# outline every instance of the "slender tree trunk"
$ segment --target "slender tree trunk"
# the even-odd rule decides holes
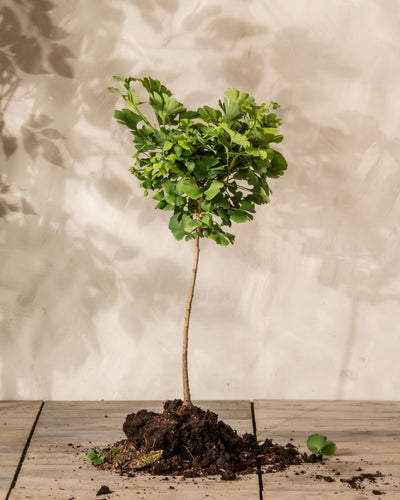
[[[183,382],[184,404],[188,406],[192,405],[190,392],[188,370],[188,336],[192,302],[194,294],[198,265],[200,249],[199,244],[199,237],[194,240],[195,244],[194,260],[191,280],[188,298],[187,302],[183,334],[182,368]]]

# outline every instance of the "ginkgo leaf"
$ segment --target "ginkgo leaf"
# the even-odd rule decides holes
[[[180,194],[184,193],[186,194],[192,199],[196,200],[202,196],[203,194],[202,190],[197,186],[195,179],[191,178],[187,179],[188,178],[183,178],[178,182],[177,187],[177,193]]]
[[[224,186],[224,183],[219,181],[213,180],[210,186],[204,193],[206,200],[212,200],[221,190]]]
[[[309,436],[307,440],[307,447],[313,454],[318,455],[324,455],[329,456],[333,455],[336,451],[336,444],[328,440],[326,436],[321,435],[316,433]]]
[[[221,121],[222,115],[221,111],[215,109],[208,106],[203,106],[202,108],[198,108],[197,111],[198,115],[205,121],[209,123],[212,123],[216,125]]]
[[[137,126],[137,124],[143,119],[139,115],[134,113],[130,110],[126,108],[122,108],[124,109],[114,111],[114,118],[116,118],[119,123],[125,125],[132,130],[136,130]]]

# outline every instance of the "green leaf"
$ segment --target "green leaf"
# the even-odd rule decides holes
[[[275,142],[277,143],[282,141],[283,135],[279,132],[277,128],[269,127],[263,127],[257,124],[252,131],[252,136],[256,139],[258,143],[258,147],[267,149],[270,142]]]
[[[210,212],[212,209],[214,205],[211,201],[206,200],[202,202],[202,209],[206,212]]]
[[[336,451],[336,444],[333,442],[328,440],[324,446],[321,450],[322,455],[328,456],[332,456]]]
[[[168,89],[156,79],[152,79],[151,77],[146,77],[141,80],[143,87],[147,90],[149,94],[155,94],[153,93],[162,94],[166,94],[169,96],[173,95],[169,89]]]
[[[189,215],[186,215],[185,218],[184,226],[186,230],[192,231],[197,228],[202,226],[202,225],[201,221],[195,219]]]
[[[248,214],[243,210],[235,209],[233,209],[229,211],[229,215],[232,220],[237,223],[241,223],[249,221],[250,215]]]
[[[177,195],[173,194],[169,194],[165,196],[165,201],[170,204],[175,204],[176,202]]]
[[[228,133],[230,137],[231,142],[239,145],[243,147],[243,148],[247,148],[250,147],[250,143],[246,136],[237,132],[236,132],[229,127],[226,123],[223,123],[219,126]]]
[[[185,237],[185,241],[189,241],[195,239],[199,237],[199,233],[195,232],[191,232],[193,233],[187,233]]]
[[[224,186],[224,183],[219,181],[213,180],[210,186],[204,193],[205,196],[208,201],[214,198],[221,190]]]
[[[283,175],[288,166],[286,161],[282,154],[278,151],[274,151],[274,155],[271,161],[271,166],[267,171],[267,176],[271,178],[277,178]]]
[[[133,89],[129,88],[127,90],[127,101],[131,103],[131,105],[135,107],[142,103],[142,102],[140,98]]]
[[[309,436],[307,440],[307,447],[313,454],[318,455],[323,455],[330,456],[334,454],[336,450],[336,445],[331,441],[327,440],[327,437],[316,433]]]
[[[263,187],[260,187],[260,191],[259,193],[262,198],[263,202],[265,203],[269,203],[270,201],[270,199],[266,191]]]
[[[180,113],[180,118],[183,119],[191,120],[191,119],[199,117],[195,111],[186,111],[182,113]]]
[[[255,211],[255,207],[254,203],[246,199],[244,199],[241,203],[240,207],[242,210],[254,213]]]
[[[149,85],[147,89],[150,97],[150,103],[160,123],[165,124],[167,120],[171,123],[176,116],[175,115],[186,112],[186,108],[172,96],[171,92],[157,80],[151,80],[151,82],[145,82]]]
[[[171,116],[175,116],[180,113],[186,112],[186,108],[174,98],[167,96],[169,95],[163,94],[164,106],[164,112],[166,116],[167,117]]]
[[[137,127],[137,124],[143,119],[139,115],[134,113],[130,110],[126,108],[122,108],[124,109],[114,111],[114,118],[117,119],[118,123],[125,125],[132,130],[136,131]]]
[[[211,214],[207,213],[201,215],[201,222],[207,226],[211,227],[213,222]]]
[[[247,93],[242,92],[237,89],[232,87],[227,89],[224,94],[226,98],[233,102],[234,102],[240,106],[243,106],[243,104],[248,105],[255,106],[256,104],[255,99]]]
[[[208,123],[212,123],[217,125],[220,122],[222,115],[221,111],[215,109],[208,106],[204,106],[201,108],[197,108],[197,112],[202,119]]]
[[[159,209],[166,211],[174,210],[174,205],[166,202],[165,200],[161,200],[156,206],[156,207],[154,208]]]
[[[229,245],[229,240],[224,236],[220,233],[215,233],[213,232],[208,235],[209,238],[213,240],[218,244],[222,246],[226,246]]]
[[[168,162],[168,167],[171,171],[179,176],[185,175],[184,174],[183,170],[181,170],[176,164],[172,162]]]
[[[272,128],[264,128],[263,131],[263,142],[267,143],[272,142],[280,143],[283,139],[283,135],[276,129]]]
[[[229,123],[233,121],[242,117],[244,113],[241,110],[237,103],[228,101],[225,97],[223,104],[220,100],[219,102],[220,106],[224,112],[224,116],[223,117],[225,122]]]
[[[175,213],[170,219],[169,224],[169,228],[177,240],[181,240],[187,233],[184,226],[184,220],[181,213]]]
[[[196,165],[197,164],[193,161],[187,161],[186,163],[187,171],[190,173],[192,173]]]
[[[173,143],[167,140],[167,141],[164,142],[163,146],[163,150],[164,152],[168,151],[173,147]]]
[[[93,465],[100,465],[104,463],[105,459],[108,455],[108,454],[109,453],[105,452],[100,456],[98,456],[96,452],[93,450],[89,450],[86,456],[86,458],[90,460]]]
[[[258,185],[260,181],[258,177],[252,172],[254,171],[249,170],[247,176],[248,184],[253,186],[257,186]]]
[[[254,98],[250,96],[246,93],[241,92],[234,88],[230,88],[225,91],[224,96],[224,102],[219,104],[224,111],[224,118],[227,123],[231,122],[240,118],[250,109],[256,105]]]
[[[246,148],[246,153],[252,156],[254,156],[258,157],[263,160],[265,160],[267,159],[269,154],[269,150],[259,149],[248,147]]]
[[[178,194],[182,194],[182,192],[186,194],[192,199],[196,200],[200,198],[203,194],[202,190],[198,187],[194,178],[183,178],[178,182],[177,187],[177,192]]]
[[[179,139],[178,142],[181,147],[185,150],[190,151],[191,149],[191,147],[188,141],[184,139]]]
[[[125,97],[122,94],[117,88],[113,87],[108,87],[109,92],[114,93],[121,97]]]
[[[116,81],[121,82],[125,82],[125,78],[120,77],[116,76],[111,77]]]
[[[155,200],[157,201],[160,201],[164,199],[165,195],[161,192],[159,192],[151,198]]]
[[[182,206],[186,204],[186,198],[182,196],[177,195],[175,199],[175,202],[176,206]]]
[[[255,159],[253,165],[254,167],[254,171],[262,177],[262,178],[266,176],[267,172],[271,167],[270,161],[268,160]]]
[[[175,193],[176,183],[169,179],[164,179],[161,184],[167,194],[173,194]],[[181,194],[183,193],[178,193]]]
[[[98,457],[97,453],[92,449],[88,451],[86,457],[87,458],[90,460],[97,459]]]
[[[219,159],[212,156],[208,156],[202,158],[196,159],[195,166],[194,170],[193,171],[194,174],[198,180],[203,180],[208,177],[209,171],[210,169],[219,163]]]

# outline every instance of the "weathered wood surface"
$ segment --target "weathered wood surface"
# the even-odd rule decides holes
[[[5,498],[11,485],[21,457],[36,418],[41,406],[42,401],[0,401],[0,499]]]
[[[299,447],[301,451],[307,451],[306,442],[308,436],[316,432],[326,436],[337,444],[337,453],[325,461],[326,465],[317,465],[309,464],[292,468],[283,473],[263,475],[264,498],[306,500],[316,498],[347,498],[351,499],[384,498],[400,499],[400,402],[310,401],[284,401],[262,400],[254,402],[258,440],[269,438],[281,444],[289,442]],[[379,470],[385,477],[374,484],[364,481],[361,485],[366,489],[360,490],[351,489],[339,479],[367,473],[374,473]],[[315,478],[317,474],[334,478],[334,482],[329,483],[324,480]],[[373,494],[372,490],[383,491],[384,495]]]
[[[166,480],[162,477],[151,477],[145,474],[138,474],[133,478],[121,477],[109,471],[99,471],[84,460],[87,450],[93,447],[103,447],[123,438],[122,425],[127,413],[144,408],[155,411],[160,411],[162,407],[161,402],[46,402],[17,482],[10,496],[10,500],[20,500],[28,498],[39,499],[87,500],[96,498],[96,493],[102,485],[107,485],[113,493],[108,498],[137,499],[151,498],[167,500],[234,499],[259,499],[258,481],[256,476],[247,476],[237,482],[222,481],[218,478],[196,479],[172,479]],[[240,432],[252,432],[252,426],[250,405],[249,401],[235,401],[217,402],[196,402],[201,407],[210,409],[218,413],[221,419],[235,427]]]
[[[322,498],[366,499],[371,498],[400,499],[400,402],[276,401],[261,400],[254,403],[258,440],[270,438],[281,444],[289,442],[306,452],[306,440],[309,434],[316,432],[326,435],[338,444],[337,455],[326,460],[324,464],[309,464],[293,467],[284,472],[263,475],[264,498],[303,500]],[[107,497],[95,497],[101,485],[106,485],[114,492],[107,498],[138,499],[154,498],[166,500],[259,499],[258,476],[246,476],[237,482],[225,482],[217,478],[195,479],[168,479],[140,474],[133,478],[125,478],[108,471],[99,471],[84,460],[87,450],[93,447],[102,447],[123,438],[122,425],[127,413],[144,408],[155,411],[162,410],[162,402],[119,402],[102,401],[98,402],[46,402],[43,409],[17,482],[9,500],[36,499],[84,500]],[[252,431],[250,403],[246,401],[210,401],[196,403],[218,413],[221,418],[242,433]],[[30,425],[25,425],[25,433],[18,446],[10,437],[8,442],[0,435],[0,451],[5,451],[6,455],[0,455],[5,471],[11,462],[9,458],[19,448],[21,454],[36,415],[32,406]],[[379,470],[385,477],[374,484],[362,482],[363,490],[351,489],[339,479]],[[28,419],[29,403],[8,403],[8,422],[12,422],[16,431]],[[11,481],[20,456],[18,452],[7,477]],[[328,484],[322,477],[331,476],[335,481]],[[374,495],[372,490],[383,491],[384,495]],[[0,403],[3,407],[3,416],[7,413],[5,403]],[[0,425],[6,421],[0,412]]]

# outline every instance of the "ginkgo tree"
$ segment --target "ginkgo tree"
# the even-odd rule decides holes
[[[208,238],[223,246],[234,243],[235,237],[229,230],[233,223],[251,222],[257,206],[268,203],[271,192],[267,179],[281,177],[288,166],[282,154],[270,145],[282,141],[283,137],[278,129],[282,122],[274,111],[280,106],[272,101],[269,105],[257,104],[253,97],[234,88],[227,88],[216,109],[206,105],[195,110],[189,110],[158,80],[149,77],[141,78],[122,78],[115,76],[114,80],[123,83],[123,89],[109,87],[109,91],[119,95],[128,106],[114,112],[117,121],[128,128],[133,136],[135,165],[129,170],[139,180],[146,196],[151,192],[157,208],[171,212],[169,228],[177,240],[194,240],[194,260],[183,331],[182,371],[184,404],[191,405],[188,371],[188,331],[198,266],[200,238]],[[153,116],[148,116],[143,109],[152,109]],[[140,93],[137,86],[143,86]],[[141,94],[147,95],[143,101]]]

